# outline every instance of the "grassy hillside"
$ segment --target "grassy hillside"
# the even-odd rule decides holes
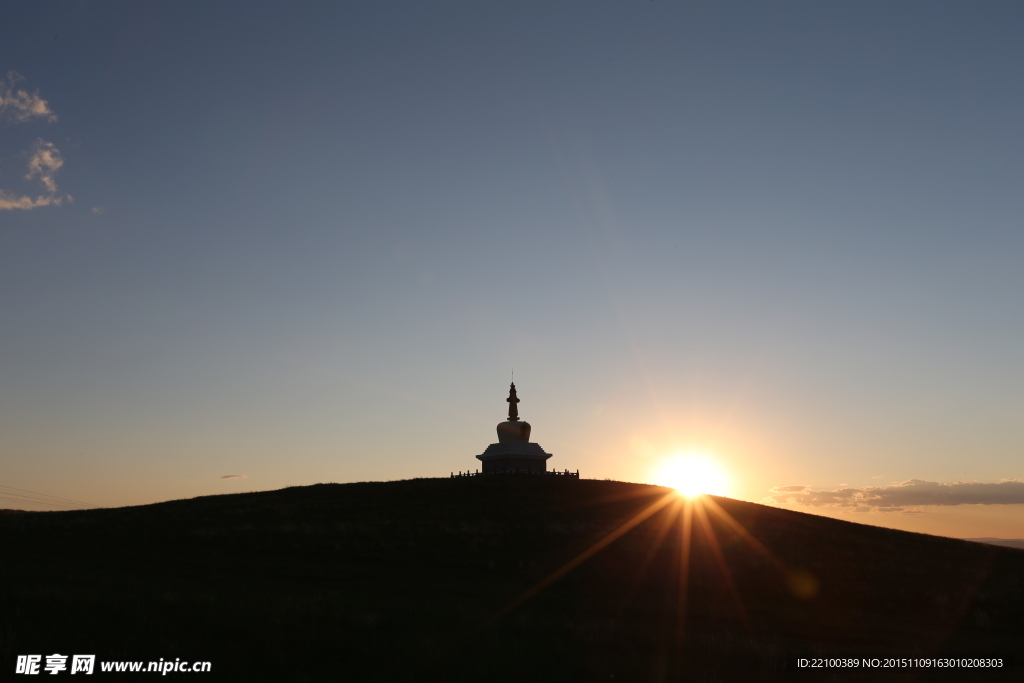
[[[498,476],[299,487],[270,492],[216,496],[127,508],[86,511],[0,514],[0,671],[7,677],[18,654],[87,653],[104,660],[208,659],[214,668],[203,680],[477,681],[848,680],[865,674],[798,670],[796,658],[871,653],[1010,656],[1024,641],[1024,551],[860,525],[716,497],[687,516],[664,488],[610,481]],[[525,593],[653,504],[664,505],[588,559],[524,600]],[[863,680],[975,680],[965,672],[871,672]],[[977,680],[1019,680],[1021,669],[977,672]],[[682,541],[687,524],[693,529],[687,555]]]

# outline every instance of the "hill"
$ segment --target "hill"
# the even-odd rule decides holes
[[[1024,550],[872,527],[721,498],[688,508],[669,489],[628,483],[548,477],[495,476],[307,486],[268,492],[215,496],[118,509],[0,514],[0,657],[8,674],[19,654],[97,654],[97,661],[210,661],[213,669],[202,680],[379,681],[974,680],[1020,680],[1013,658],[1024,634]],[[798,658],[993,655],[1006,660],[1003,669],[813,670],[797,667]],[[563,570],[596,546],[600,547],[568,571]]]
[[[966,540],[1004,546],[1008,547],[1024,549],[1024,539],[1010,539],[985,537],[983,538],[967,538]]]

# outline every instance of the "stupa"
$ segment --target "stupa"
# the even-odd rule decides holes
[[[546,461],[553,455],[545,452],[539,444],[530,442],[531,425],[519,419],[518,412],[518,399],[514,382],[510,386],[509,399],[508,420],[497,425],[498,443],[490,444],[483,453],[476,456],[482,463],[482,474],[511,473],[545,473],[547,469]]]

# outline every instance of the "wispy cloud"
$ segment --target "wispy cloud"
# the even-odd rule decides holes
[[[1024,479],[1004,479],[997,483],[961,482],[945,483],[913,479],[904,482],[875,487],[853,488],[841,488],[833,490],[819,490],[806,486],[782,486],[774,488],[762,502],[777,505],[794,505],[808,507],[828,507],[851,508],[855,511],[914,512],[924,506],[991,505],[1024,504]]]
[[[53,143],[38,138],[28,153],[28,171],[24,179],[30,181],[39,181],[45,193],[37,196],[27,193],[0,188],[0,210],[28,210],[49,206],[58,206],[67,201],[74,201],[70,195],[59,196],[55,175],[64,165],[63,157]],[[9,71],[6,78],[0,78],[0,122],[24,123],[33,119],[41,119],[47,122],[55,122],[57,117],[46,102],[37,93],[16,88],[16,84],[25,79],[13,71]]]
[[[42,184],[46,194],[34,197],[26,194],[19,194],[8,190],[0,189],[0,210],[27,210],[48,206],[59,206],[65,201],[74,201],[70,195],[59,196],[55,175],[65,164],[60,152],[52,142],[37,139],[29,153],[28,173],[24,176],[25,180],[36,180]]]
[[[60,206],[65,198],[57,196],[38,196],[34,198],[29,196],[19,196],[13,193],[0,189],[0,210],[14,210],[18,209],[25,210],[48,206]]]
[[[247,475],[235,474],[233,475],[224,475],[219,478],[224,479],[230,479],[243,478],[247,478]]]
[[[13,70],[8,72],[6,78],[0,78],[0,119],[17,123],[23,123],[35,118],[39,118],[49,122],[55,122],[58,118],[50,108],[46,100],[42,99],[37,91],[32,93],[16,88],[16,84],[26,79]]]
[[[28,167],[30,171],[24,176],[27,181],[37,177],[49,193],[53,194],[57,192],[57,186],[53,176],[63,166],[64,162],[60,153],[53,143],[38,139],[33,146]]]

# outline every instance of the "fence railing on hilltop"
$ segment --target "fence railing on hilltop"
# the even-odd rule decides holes
[[[452,472],[450,478],[472,477],[479,476],[497,476],[501,475],[522,476],[555,476],[579,479],[579,473],[578,469],[574,472],[567,470],[561,471],[554,470],[541,472],[522,470],[512,470],[486,473],[478,471]]]

